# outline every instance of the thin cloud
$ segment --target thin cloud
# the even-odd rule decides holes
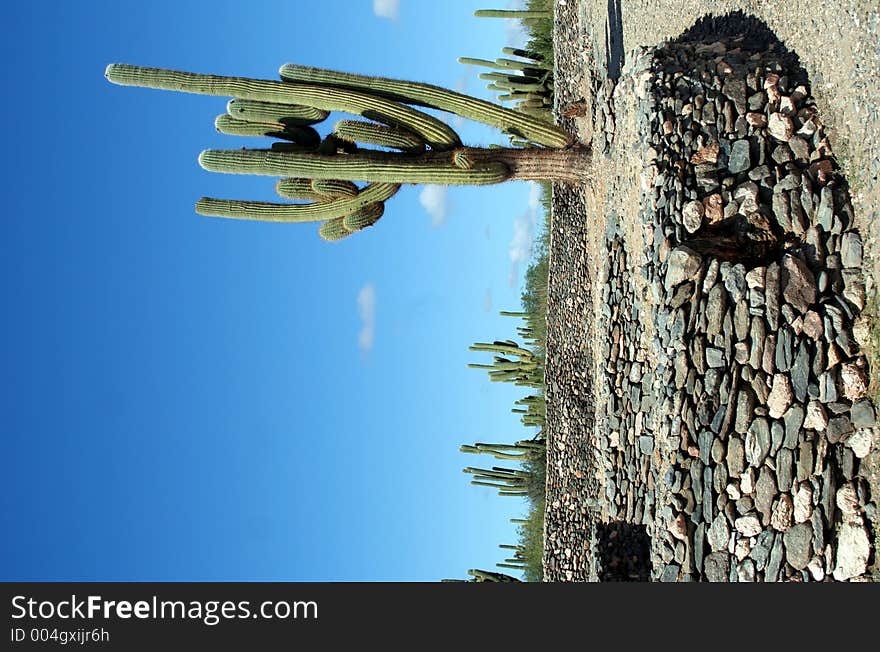
[[[523,48],[528,43],[528,36],[521,21],[514,19],[503,19],[504,25],[505,39],[507,44],[513,47]],[[524,2],[517,0],[511,0],[506,5],[506,9],[513,10],[521,10],[526,9]]]
[[[375,336],[376,292],[375,287],[372,283],[368,283],[360,289],[357,298],[357,303],[359,315],[362,322],[362,326],[358,336],[358,346],[365,355],[369,353],[373,348]]]
[[[540,207],[540,187],[535,183],[530,183],[529,195],[527,202],[527,210],[521,215],[514,219],[514,233],[509,246],[509,255],[511,262],[511,266],[508,278],[508,283],[511,288],[515,286],[518,276],[520,264],[526,263],[531,255]]]
[[[439,226],[445,223],[447,212],[447,190],[446,186],[429,184],[425,186],[419,195],[419,201],[421,205],[431,217],[432,222],[432,226]]]
[[[373,9],[374,13],[377,17],[384,18],[394,21],[398,20],[400,0],[373,0]]]

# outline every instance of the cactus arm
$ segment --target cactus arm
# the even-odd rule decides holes
[[[340,120],[334,127],[334,133],[345,140],[382,146],[392,148],[411,153],[425,152],[425,142],[415,134],[410,131],[369,122],[350,120]]]
[[[395,101],[354,90],[334,88],[324,86],[193,73],[164,69],[133,66],[126,64],[110,64],[104,73],[109,81],[120,85],[137,86],[210,95],[230,96],[259,101],[292,104],[302,104],[326,111],[344,111],[414,131],[435,149],[445,150],[460,146],[461,142],[456,133],[448,125],[429,115]]]
[[[422,158],[417,155],[394,154],[381,152],[360,153],[337,156],[328,156],[307,152],[295,152],[287,153],[247,150],[204,150],[198,158],[203,168],[210,171],[227,173],[290,177],[306,177],[314,179],[347,179],[353,181],[396,183],[466,185],[485,185],[503,182],[510,177],[509,169],[505,163],[488,161],[469,169],[462,169],[451,164],[451,157]]]
[[[378,183],[369,185],[360,191],[356,197],[342,198],[327,202],[317,202],[306,204],[284,204],[203,198],[196,204],[196,213],[203,215],[220,217],[278,222],[310,222],[341,218],[369,204],[385,201],[396,193],[399,188],[397,184]],[[276,186],[281,186],[288,180],[281,180]]]
[[[375,203],[366,206],[344,217],[343,220],[344,227],[352,233],[374,225],[382,216],[384,212],[384,203]]]
[[[239,98],[233,98],[227,104],[227,115],[237,119],[253,122],[276,123],[297,126],[305,126],[321,122],[329,115],[329,111],[313,108],[315,107],[246,100]]]
[[[324,199],[333,199],[341,197],[356,197],[359,191],[355,184],[347,180],[329,179],[313,179],[311,183],[312,189]]]
[[[424,83],[358,75],[286,63],[281,69],[282,79],[309,84],[318,84],[344,89],[355,89],[402,102],[446,111],[496,127],[506,132],[521,134],[534,142],[550,147],[561,147],[569,145],[573,140],[569,134],[550,123],[489,102],[440,87]]]

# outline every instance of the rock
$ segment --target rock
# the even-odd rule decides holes
[[[671,290],[680,283],[693,279],[699,271],[702,261],[701,256],[686,246],[679,246],[672,250],[669,254],[667,261],[667,266],[665,282],[665,286],[667,290]]]
[[[868,428],[859,428],[846,440],[846,444],[852,451],[856,458],[863,459],[869,455],[872,449],[873,443],[872,430]]]
[[[733,478],[738,478],[744,469],[744,450],[742,441],[739,437],[731,436],[728,442],[726,460],[729,476]]]
[[[807,404],[806,413],[806,417],[803,424],[803,428],[822,431],[827,427],[828,421],[827,415],[824,406],[817,400],[812,400]]]
[[[654,440],[652,436],[645,436],[643,435],[638,438],[640,452],[644,455],[650,455],[653,451],[654,444]]]
[[[761,128],[767,126],[767,120],[766,116],[762,113],[750,112],[746,114],[745,118],[748,124],[754,128]]]
[[[835,496],[835,503],[837,507],[843,515],[845,520],[851,519],[859,513],[859,504],[857,492],[853,484],[848,483],[839,487]]]
[[[847,435],[853,432],[853,428],[852,423],[848,417],[844,416],[836,417],[830,419],[827,426],[826,433],[829,443],[835,444],[842,440]]]
[[[808,310],[805,314],[802,321],[802,332],[814,341],[818,341],[822,338],[824,331],[822,320],[818,313],[812,310]]]
[[[810,520],[812,512],[813,491],[811,485],[807,482],[802,482],[799,486],[794,496],[793,503],[793,515],[795,523],[804,523]]]
[[[792,525],[793,507],[793,503],[791,497],[787,494],[782,494],[774,506],[770,520],[770,525],[776,530],[781,532],[786,530]]]
[[[709,544],[712,551],[721,551],[727,548],[730,536],[730,531],[727,519],[723,514],[719,514],[712,522],[711,526],[706,530],[706,539]]]
[[[753,515],[748,515],[736,519],[735,524],[736,530],[743,536],[749,537],[756,536],[761,533],[762,529],[759,519]]]
[[[797,470],[797,478],[799,482],[805,481],[812,475],[813,469],[814,452],[812,443],[804,440],[800,444],[798,451]]]
[[[863,575],[866,570],[870,550],[870,546],[867,532],[862,522],[858,520],[853,522],[845,522],[840,525],[836,542],[836,563],[833,573],[834,580],[845,581]]]
[[[774,260],[767,268],[765,276],[765,295],[766,317],[770,331],[774,331],[778,329],[779,311],[779,297],[780,277],[781,273],[780,266]]]
[[[743,494],[751,494],[755,491],[754,469],[749,466],[741,475],[741,479],[740,488]]]
[[[780,490],[787,492],[792,485],[793,479],[792,470],[794,458],[792,449],[787,448],[783,448],[776,454],[776,468],[777,482]]]
[[[797,401],[802,402],[806,399],[808,389],[809,373],[809,354],[805,342],[801,341],[790,370],[792,390]]]
[[[840,376],[844,394],[846,398],[852,401],[857,401],[861,399],[866,395],[869,381],[863,360],[862,358],[854,362],[849,362],[841,364]]]
[[[709,144],[696,151],[690,158],[690,164],[699,165],[709,163],[714,164],[718,161],[718,156],[720,149],[718,141]]]
[[[739,391],[737,395],[736,408],[734,423],[734,430],[740,435],[752,430],[749,424],[754,414],[754,408],[755,402],[754,397],[751,391],[745,389]],[[755,427],[763,427],[767,431],[767,449],[769,452],[769,432],[766,420],[763,420],[763,424]],[[746,444],[746,453],[748,457],[748,438]]]
[[[793,450],[796,448],[799,434],[801,427],[804,426],[804,410],[800,405],[795,404],[787,411],[783,417],[784,421],[785,435],[783,445],[785,448]]]
[[[791,384],[789,377],[783,374],[775,374],[773,380],[770,393],[768,397],[767,402],[770,417],[775,419],[779,418],[784,414],[791,404],[793,396]]]
[[[719,368],[725,366],[724,353],[722,350],[712,347],[707,347],[705,351],[706,364],[712,368]]]
[[[769,134],[779,141],[786,142],[791,138],[794,133],[794,126],[791,118],[778,112],[769,114],[768,121],[767,130]]]
[[[816,291],[815,278],[804,261],[787,253],[783,259],[783,266],[781,283],[783,299],[800,313],[805,313],[809,307],[816,302]]]
[[[737,174],[745,171],[749,169],[751,165],[749,147],[749,142],[745,139],[735,141],[732,145],[728,162],[728,169],[733,174]]]
[[[812,527],[804,522],[793,526],[783,533],[783,539],[785,550],[785,557],[787,562],[793,567],[798,570],[802,570],[806,568],[812,556]]]
[[[815,581],[820,582],[824,581],[825,575],[824,564],[821,558],[815,557],[809,562],[807,568]]]
[[[672,534],[672,536],[680,541],[686,542],[688,538],[687,535],[687,522],[684,514],[680,513],[669,523],[667,530]]]
[[[860,268],[862,264],[863,252],[861,236],[856,231],[848,231],[842,235],[840,242],[841,262],[844,268]]]
[[[765,525],[769,522],[772,511],[772,505],[778,491],[776,480],[773,471],[769,468],[765,466],[761,468],[755,487],[755,506],[762,516],[762,521]]]
[[[779,576],[779,572],[783,559],[783,541],[782,536],[776,536],[773,542],[772,546],[766,566],[765,577],[765,582],[774,582],[778,580]]]
[[[686,203],[682,210],[682,222],[687,232],[692,233],[696,232],[702,225],[703,217],[705,212],[702,201],[693,200]]]
[[[727,552],[713,552],[705,557],[703,561],[704,575],[709,582],[727,582],[729,577],[730,567],[730,560]]]
[[[752,560],[747,559],[740,563],[737,569],[737,578],[739,582],[755,582],[755,568]]]
[[[721,194],[715,193],[709,195],[703,199],[704,214],[707,224],[712,225],[717,224],[724,219],[723,206],[723,200]]]

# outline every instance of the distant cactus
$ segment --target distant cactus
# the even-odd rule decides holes
[[[552,11],[530,10],[484,10],[476,10],[473,14],[477,17],[486,17],[510,19],[552,19]]]

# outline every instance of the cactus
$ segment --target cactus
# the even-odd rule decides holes
[[[384,203],[372,203],[344,217],[343,220],[344,227],[352,233],[374,225],[382,216],[384,212]]]
[[[235,119],[261,123],[276,123],[293,126],[307,126],[321,122],[329,115],[329,111],[322,110],[307,106],[294,105],[233,98],[227,104],[227,114]]]
[[[350,154],[343,156],[329,156],[308,152],[279,153],[248,150],[204,150],[199,157],[199,162],[204,169],[216,172],[278,176],[308,177],[318,179],[347,179],[353,181],[400,183],[438,183],[450,185],[482,185],[500,183],[510,178],[510,169],[500,161],[484,163],[471,169],[462,169],[451,164],[450,157],[430,159],[410,159],[402,155],[379,152]]]
[[[281,204],[205,198],[200,199],[196,206],[196,212],[202,215],[221,217],[279,222],[308,222],[321,221],[337,217],[343,217],[366,205],[387,200],[400,188],[398,184],[377,183],[369,185],[360,191],[356,197],[342,198],[327,202],[316,202],[305,204]],[[275,185],[278,193],[283,195],[287,185],[283,179]]]
[[[474,12],[474,17],[486,17],[510,19],[552,19],[552,12],[544,10],[478,10]]]
[[[331,88],[317,85],[201,74],[164,69],[133,66],[125,64],[110,64],[104,73],[109,81],[122,85],[137,86],[211,95],[223,95],[258,101],[292,104],[302,104],[326,111],[344,111],[368,117],[395,126],[406,128],[418,134],[436,150],[447,150],[461,145],[460,139],[448,125],[425,113],[391,100],[382,97],[336,87]]]
[[[415,153],[425,151],[425,142],[415,134],[410,131],[369,122],[350,120],[343,120],[336,123],[334,130],[335,134],[344,139],[354,142],[359,142],[377,145],[396,149],[406,152]]]
[[[519,580],[509,575],[502,573],[477,569],[468,569],[467,574],[473,577],[475,581],[482,582],[519,582]]]
[[[404,103],[447,111],[500,129],[509,133],[516,133],[548,147],[563,147],[572,143],[571,136],[554,125],[482,100],[436,86],[416,82],[358,75],[286,63],[280,71],[283,80],[328,86],[341,89],[353,89]]]
[[[515,56],[539,62],[544,62],[544,57],[542,54],[529,50],[512,47],[503,47],[502,50],[503,53],[511,56]]]
[[[358,187],[350,181],[335,179],[312,179],[311,184],[312,188],[319,196],[331,199],[343,197],[356,197],[359,192]]]
[[[345,227],[344,222],[344,218],[340,217],[336,217],[322,223],[319,229],[319,236],[326,241],[337,241],[350,235],[354,232]]]

